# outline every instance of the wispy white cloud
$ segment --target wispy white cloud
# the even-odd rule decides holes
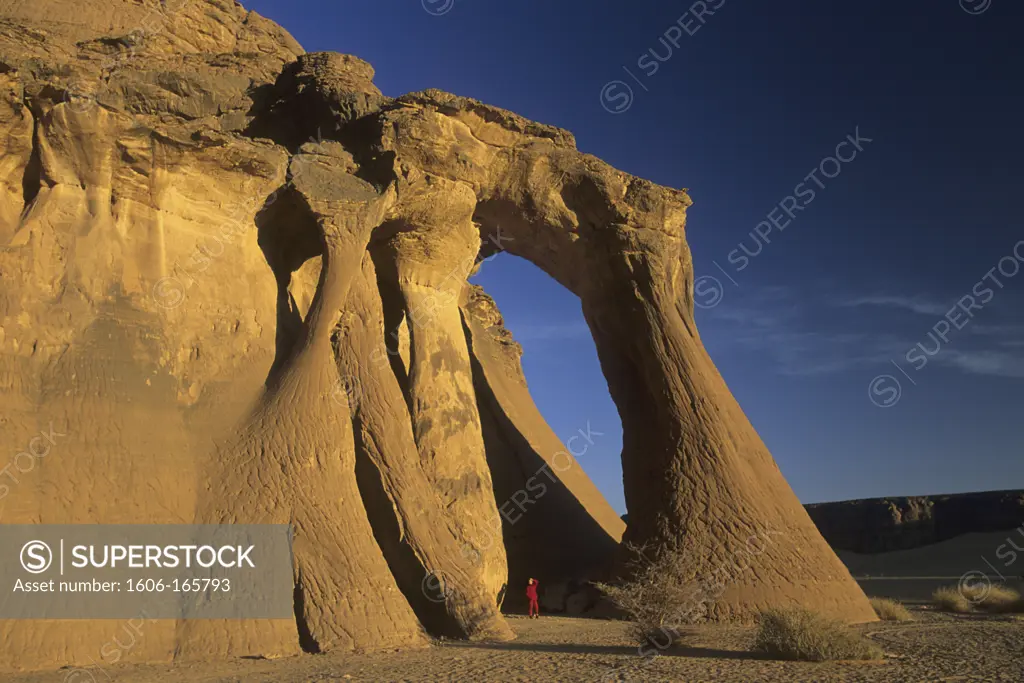
[[[840,302],[840,306],[847,307],[875,306],[901,309],[924,315],[944,316],[951,306],[930,300],[924,297],[914,297],[887,295],[876,295],[874,296],[860,297]]]
[[[816,298],[794,289],[782,287],[749,290],[708,312],[715,324],[706,335],[713,352],[730,348],[768,359],[774,370],[782,375],[807,376],[839,373],[854,367],[875,362],[886,353],[892,344],[891,339],[875,337],[863,331],[828,330],[811,323],[810,315],[820,303]]]
[[[970,374],[993,376],[1024,379],[1024,353],[1009,353],[1000,351],[986,350],[962,351],[954,348],[946,349],[935,357],[936,361],[950,365]]]
[[[909,297],[885,294],[855,298],[775,287],[765,291],[748,290],[708,311],[710,325],[702,329],[713,353],[736,352],[764,358],[776,372],[785,375],[811,376],[841,373],[854,368],[888,363],[893,359],[901,359],[919,342],[936,343],[928,336],[937,321],[945,317],[949,307],[923,296]],[[1024,325],[1006,317],[1006,311],[979,311],[961,331],[957,329],[934,359],[947,367],[969,374],[1024,378]],[[894,331],[871,311],[878,308],[891,308],[934,317],[932,322],[912,318],[913,323]],[[860,309],[856,314],[852,311],[836,318],[837,309]],[[983,313],[993,317],[990,323],[976,322]]]

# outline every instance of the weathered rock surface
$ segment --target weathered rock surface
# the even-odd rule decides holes
[[[982,533],[1011,530],[1024,525],[1024,491],[993,491],[950,495],[866,499],[806,505],[808,512],[822,534],[834,549],[863,553],[877,553],[909,549],[941,542],[967,533]]]
[[[404,593],[426,627],[436,634],[457,637],[511,639],[512,633],[499,614],[492,578],[487,572],[496,570],[480,563],[471,546],[461,517],[447,513],[448,499],[438,495],[432,470],[423,464],[403,391],[387,360],[383,311],[373,262],[367,253],[335,340],[339,371],[351,409],[357,444],[357,472],[364,501],[371,510],[375,534]],[[496,568],[502,577],[504,566]],[[490,513],[490,506],[479,506]]]
[[[20,470],[1,504],[4,523],[184,523],[195,518],[199,455],[213,452],[210,436],[239,421],[258,392],[273,358],[273,280],[211,278],[214,265],[245,274],[266,266],[249,227],[259,206],[252,198],[265,197],[284,182],[289,154],[272,144],[223,133],[217,117],[165,116],[170,103],[199,103],[208,96],[224,103],[222,117],[251,107],[246,93],[263,70],[271,74],[296,53],[247,20],[248,13],[232,3],[192,9],[175,22],[159,13],[155,3],[3,3],[0,30],[0,62],[7,89],[6,144],[1,151],[6,182],[0,229],[0,385],[2,392],[4,463],[52,425],[62,435],[48,456]],[[87,662],[109,638],[109,623],[75,622],[3,622],[0,626],[0,668],[30,668]],[[180,73],[183,84],[190,73],[248,75],[210,93],[152,87],[147,114],[124,101],[139,73]],[[174,652],[175,623],[159,622],[129,655],[139,661],[169,660]],[[243,45],[275,47],[248,67],[243,59],[217,66],[217,58],[201,49],[235,49]],[[191,20],[219,26],[217,39],[189,44],[175,37]],[[151,32],[135,36],[154,43],[153,52],[133,54],[128,31],[146,21],[159,21]],[[276,36],[286,36],[281,28],[262,22]],[[169,278],[176,262],[183,265],[175,280]],[[191,288],[191,305],[178,305]]]
[[[400,312],[393,317],[403,317],[410,335],[406,393],[417,450],[433,491],[462,524],[462,543],[481,568],[481,577],[494,603],[507,579],[505,548],[491,539],[500,526],[473,387],[469,353],[457,301],[479,251],[479,234],[472,218],[476,198],[469,187],[409,172],[396,183],[401,200],[390,225],[382,226],[384,235],[395,233],[371,248],[381,287],[393,293],[388,299],[400,302]]]
[[[624,528],[533,407],[512,345],[491,301],[466,283],[477,262],[499,247],[531,261],[579,296],[624,427],[624,476],[630,520],[624,539],[664,549],[685,535],[710,573],[761,534],[769,544],[748,569],[730,578],[711,618],[748,619],[763,606],[796,601],[851,621],[874,618],[865,598],[817,532],[707,356],[692,321],[692,262],[684,236],[687,194],[630,176],[576,150],[571,134],[478,102],[433,90],[389,100],[372,83],[373,69],[356,57],[303,51],[283,29],[229,0],[0,1],[0,442],[11,455],[51,427],[63,435],[47,458],[22,471],[0,503],[3,523],[286,522],[294,527],[295,620],[156,623],[121,662],[426,645],[429,633],[474,638],[512,637],[495,605],[507,581],[516,595],[527,572],[564,591],[567,610],[587,601],[570,583],[608,572]],[[108,634],[93,622],[0,622],[0,670],[92,664]]]

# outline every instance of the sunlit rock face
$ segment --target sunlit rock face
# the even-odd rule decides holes
[[[390,100],[373,85],[373,67],[350,55],[304,53],[284,29],[232,2],[217,0],[0,1],[0,437],[13,454],[41,433],[58,434],[48,455],[20,474],[0,503],[2,523],[288,523],[294,527],[295,618],[249,622],[156,622],[120,660],[143,662],[425,645],[429,634],[498,640],[513,637],[496,606],[500,595],[532,572],[555,583],[608,575],[622,538],[658,550],[685,539],[711,571],[755,540],[761,551],[727,584],[710,618],[746,620],[764,606],[795,601],[850,621],[874,618],[862,593],[820,537],[706,354],[692,319],[692,263],[684,236],[688,195],[626,174],[576,150],[571,134],[468,99],[432,90]],[[518,350],[490,298],[466,282],[479,261],[500,247],[537,265],[580,298],[624,431],[623,466],[630,525],[626,529],[539,415],[523,380]],[[88,621],[0,621],[0,669],[50,668],[92,663],[110,634]]]

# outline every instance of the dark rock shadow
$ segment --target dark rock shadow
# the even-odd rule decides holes
[[[302,315],[289,289],[293,274],[309,259],[323,257],[324,247],[320,231],[315,219],[304,204],[291,189],[287,188],[274,192],[257,214],[255,220],[258,232],[258,243],[275,277],[277,285],[277,315],[275,339],[275,357],[268,378],[275,377],[292,350],[296,340],[301,337],[303,324]]]

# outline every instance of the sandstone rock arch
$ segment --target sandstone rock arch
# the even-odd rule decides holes
[[[551,463],[558,441],[536,413],[496,310],[465,278],[495,244],[531,261],[579,297],[624,427],[623,468],[630,518],[625,540],[664,547],[685,534],[711,570],[761,528],[777,532],[756,563],[728,584],[712,618],[747,619],[760,607],[795,600],[852,621],[873,618],[866,600],[810,522],[710,361],[693,324],[691,260],[684,233],[687,194],[628,175],[578,151],[570,133],[437,90],[389,100],[372,84],[373,68],[351,56],[305,53],[284,30],[232,1],[75,3],[48,0],[36,3],[0,2],[0,311],[0,427],[11,452],[52,422],[66,439],[0,502],[3,523],[288,522],[295,526],[296,619],[245,623],[157,623],[121,662],[424,645],[426,632],[474,638],[511,638],[495,604],[517,546],[504,544],[498,505],[520,482],[502,463]],[[531,515],[528,530],[572,522],[545,542],[580,539],[592,553],[578,567],[557,561],[544,571],[570,575],[590,563],[606,565],[624,531],[621,523],[575,463]],[[0,622],[0,670],[93,663],[107,635],[101,622]],[[423,595],[423,578],[442,588],[438,600]],[[390,335],[404,319],[407,349]]]
[[[394,163],[411,185],[423,177],[444,179],[432,189],[435,196],[446,191],[444,183],[454,180],[474,189],[477,202],[474,212],[486,244],[500,244],[511,253],[529,260],[579,296],[613,398],[622,417],[624,482],[630,518],[624,540],[659,550],[684,537],[711,569],[731,562],[748,541],[769,529],[773,539],[748,568],[736,573],[713,608],[712,618],[750,620],[762,607],[789,601],[818,606],[848,621],[874,619],[866,599],[816,529],[721,378],[701,342],[693,320],[692,261],[684,233],[688,194],[630,176],[576,150],[570,134],[479,103],[435,90],[401,97],[379,115],[382,149],[394,153]]]

